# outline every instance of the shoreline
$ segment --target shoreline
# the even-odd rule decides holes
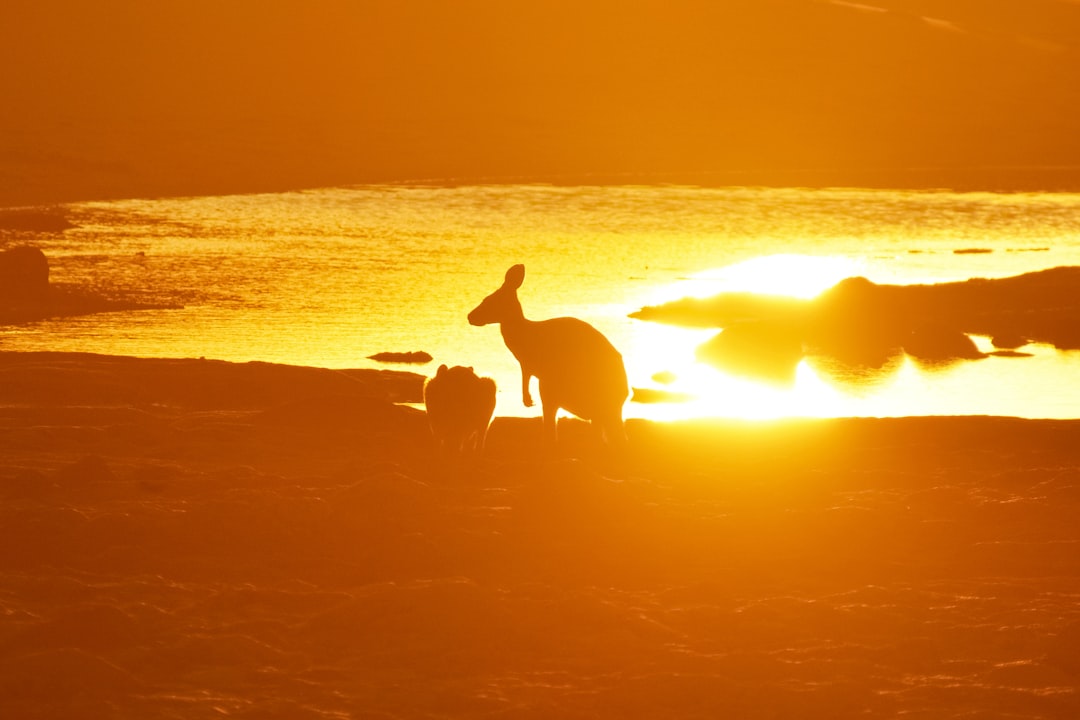
[[[680,186],[710,188],[748,187],[826,189],[847,188],[900,191],[1011,194],[1080,193],[1080,167],[870,169],[862,170],[796,169],[751,171],[737,170],[648,172],[608,171],[567,174],[514,174],[438,177],[363,176],[350,179],[328,178],[326,183],[298,183],[281,180],[252,184],[195,184],[175,188],[133,186],[106,190],[75,187],[0,192],[0,211],[27,211],[49,209],[75,203],[170,199],[288,193],[351,186],[456,187],[483,185],[550,185],[558,187],[619,186]]]
[[[130,406],[184,412],[238,411],[266,413],[297,405],[327,403],[340,409],[355,401],[359,415],[371,408],[394,409],[412,417],[412,428],[425,434],[422,387],[427,375],[409,370],[364,368],[336,369],[257,361],[237,362],[204,358],[162,358],[59,351],[13,351],[0,349],[0,407],[55,409],[78,406],[84,408]],[[627,419],[628,432],[652,443],[682,434],[688,447],[713,442],[707,435],[714,432],[745,439],[787,432],[789,441],[818,436],[822,441],[839,442],[841,436],[851,433],[876,443],[884,443],[891,433],[902,433],[901,439],[945,446],[975,437],[976,431],[947,435],[944,429],[968,426],[986,434],[984,439],[1004,442],[1003,447],[1028,445],[1046,448],[1048,443],[1022,429],[1037,426],[1064,436],[1075,431],[1080,441],[1080,418],[1031,418],[989,415],[916,415],[912,416],[788,417],[765,419],[747,419],[718,416],[671,420]],[[491,433],[509,432],[516,436],[530,429],[539,433],[540,416],[531,417],[495,415]],[[573,446],[589,445],[588,423],[572,417],[563,417],[559,424],[566,427]],[[1058,449],[1080,459],[1080,442],[1074,450],[1064,444]],[[331,412],[324,422],[334,422]]]

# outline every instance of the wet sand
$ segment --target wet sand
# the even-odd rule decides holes
[[[564,420],[559,457],[540,449],[540,420],[495,418],[483,458],[449,462],[435,454],[422,410],[394,403],[419,400],[420,375],[382,371],[338,371],[204,360],[152,360],[58,353],[0,353],[0,717],[53,718],[417,718],[894,717],[1076,718],[1080,704],[1080,422],[977,417],[656,423],[630,421],[628,456],[615,460],[597,449],[585,424]]]

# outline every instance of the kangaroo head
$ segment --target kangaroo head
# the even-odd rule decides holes
[[[521,285],[524,279],[525,268],[521,263],[513,266],[506,272],[504,283],[495,291],[489,295],[473,310],[468,315],[468,320],[471,325],[476,326],[498,323],[522,317],[521,305],[517,297],[517,290]]]

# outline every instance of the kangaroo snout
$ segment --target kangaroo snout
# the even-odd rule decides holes
[[[516,290],[521,281],[515,282],[516,268],[519,268],[523,278],[524,266],[519,265],[507,272],[507,278],[503,285],[482,300],[480,304],[469,313],[467,317],[471,326],[482,326],[495,323],[501,323],[506,316],[520,313],[520,306],[517,301]]]

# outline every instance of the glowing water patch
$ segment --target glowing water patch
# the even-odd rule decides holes
[[[707,298],[725,292],[749,292],[772,295],[783,295],[801,298],[812,298],[845,278],[865,274],[867,265],[862,259],[839,256],[821,256],[798,254],[775,254],[754,258],[730,265],[701,271],[669,285],[656,289],[643,299],[642,305],[658,304],[684,298]]]
[[[789,382],[770,383],[725,373],[696,359],[697,347],[719,333],[722,329],[693,330],[650,322],[641,322],[635,329],[627,356],[631,378],[650,378],[661,372],[675,376],[662,390],[691,398],[683,402],[630,409],[631,414],[657,419],[718,416],[766,419],[788,416],[837,416],[850,410],[852,403],[844,393],[825,381],[804,361],[797,366],[794,376]],[[863,262],[849,257],[777,254],[759,257],[723,267],[706,270],[654,291],[643,305],[658,304],[687,297],[708,298],[724,292],[751,292],[759,294],[812,298],[847,277],[859,274],[863,269]]]

